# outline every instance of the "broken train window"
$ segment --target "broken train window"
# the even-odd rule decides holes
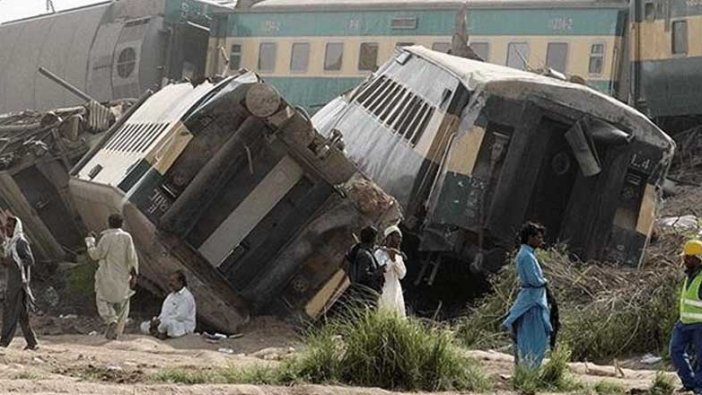
[[[378,67],[377,63],[378,57],[378,43],[370,42],[365,42],[360,44],[358,67],[358,71],[375,71]]]
[[[588,70],[589,74],[602,74],[603,70],[604,63],[605,47],[605,43],[594,43],[591,47],[589,62]]]
[[[343,43],[327,43],[326,48],[324,63],[324,70],[329,71],[337,71],[341,70],[343,59]]]
[[[508,44],[507,62],[506,66],[522,70],[527,70],[528,66],[529,48],[528,43],[522,42],[518,43],[514,42]]]
[[[232,70],[237,70],[240,68],[241,62],[241,45],[239,44],[233,44],[231,47],[230,57],[229,62],[229,69]]]
[[[566,69],[567,58],[568,52],[568,43],[557,43],[548,43],[547,49],[546,60],[546,67],[547,67],[562,73],[565,73]]]

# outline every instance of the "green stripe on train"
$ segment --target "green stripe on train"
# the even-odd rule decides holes
[[[214,9],[211,5],[193,0],[166,0],[164,14],[165,20],[170,23],[175,23],[185,21],[191,21],[199,23],[205,26],[209,26],[213,14],[217,11],[216,6]]]
[[[272,84],[290,104],[301,106],[312,113],[318,110],[336,97],[360,84],[365,78],[351,77],[337,77],[333,78],[311,77],[263,77],[264,81]]]
[[[244,12],[228,15],[227,29],[220,29],[214,34],[244,37],[324,36],[362,36],[381,35],[406,36],[449,35],[453,33],[455,10],[419,10],[417,11],[368,11],[346,12],[287,12],[283,13],[265,12],[260,13]],[[622,34],[624,13],[615,9],[566,9],[484,10],[471,10],[469,17],[469,29],[471,33],[479,35],[510,35],[514,36],[531,35],[562,36],[595,35],[606,36]],[[417,18],[416,29],[391,29],[391,19],[400,17]]]
[[[290,104],[301,106],[311,113],[315,112],[336,97],[360,84],[365,78],[351,77],[336,77],[332,78],[316,77],[263,77],[265,81],[273,85]],[[611,81],[607,80],[590,80],[587,85],[605,94],[611,94]]]

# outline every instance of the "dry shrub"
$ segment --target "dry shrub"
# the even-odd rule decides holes
[[[678,290],[682,275],[678,255],[680,247],[688,235],[672,232],[658,234],[657,240],[648,248],[645,261],[640,269],[596,262],[585,263],[571,260],[563,247],[538,252],[548,283],[559,304],[561,323],[559,342],[569,345],[574,359],[599,361],[621,356],[647,352],[666,353],[672,327],[678,316],[677,304]],[[509,336],[500,329],[500,324],[509,309],[518,289],[515,267],[512,262],[492,279],[493,292],[477,303],[457,326],[458,337],[471,347],[480,348],[497,348],[510,346]]]

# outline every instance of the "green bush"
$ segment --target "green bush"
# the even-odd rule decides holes
[[[521,365],[516,367],[514,376],[512,382],[514,389],[526,394],[533,394],[546,391],[553,392],[571,392],[585,388],[572,375],[569,370],[568,364],[571,355],[570,350],[566,347],[559,347],[552,352],[549,360],[541,367],[536,369]]]
[[[612,381],[606,380],[602,380],[595,385],[594,390],[598,395],[621,395],[626,393],[625,388],[620,384]]]
[[[298,357],[283,363],[273,371],[257,368],[250,370],[232,370],[229,375],[229,381],[254,384],[303,382],[323,384],[334,383],[390,389],[437,391],[446,390],[484,391],[490,387],[487,377],[481,372],[476,361],[470,358],[455,343],[452,333],[445,329],[410,318],[404,319],[391,312],[360,310],[332,321],[308,337],[306,351]]]
[[[675,386],[673,378],[669,375],[663,372],[658,372],[655,377],[649,390],[649,395],[672,395],[675,390]]]

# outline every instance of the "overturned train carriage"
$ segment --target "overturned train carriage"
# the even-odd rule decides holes
[[[652,228],[659,190],[675,148],[671,139],[641,114],[619,102],[586,87],[504,67],[455,57],[416,46],[397,50],[396,55],[362,85],[332,102],[316,114],[312,121],[324,136],[342,135],[349,156],[388,193],[395,196],[405,211],[406,249],[413,253],[408,286],[426,287],[425,283],[436,285],[431,294],[436,302],[468,295],[473,291],[461,275],[495,270],[504,263],[505,253],[515,246],[517,232],[525,220],[539,221],[548,227],[547,237],[550,242],[562,242],[581,258],[620,261],[634,266],[639,264]]]
[[[400,220],[396,201],[362,176],[337,146],[338,140],[324,138],[313,129],[309,119],[292,108],[254,74],[249,72],[214,83],[168,85],[146,101],[116,129],[100,148],[77,169],[71,183],[71,194],[87,227],[93,230],[103,229],[109,212],[123,212],[127,230],[132,233],[142,262],[143,285],[164,291],[168,273],[176,269],[185,270],[197,301],[200,320],[221,330],[233,331],[252,314],[273,314],[295,318],[316,317],[345,286],[345,276],[339,268],[343,254],[352,242],[352,232],[369,223],[381,224]]]

